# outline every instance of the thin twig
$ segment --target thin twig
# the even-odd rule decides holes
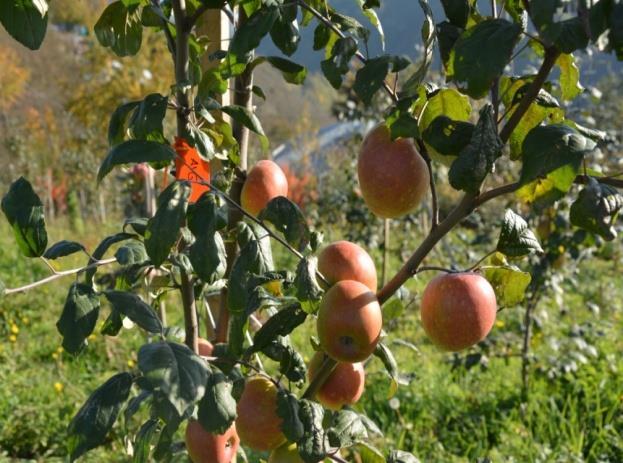
[[[425,161],[427,165],[429,174],[430,190],[431,194],[431,231],[435,229],[438,225],[439,221],[439,211],[438,198],[436,189],[436,185],[430,156],[424,143],[422,139],[417,139],[417,142],[420,153]]]
[[[519,103],[516,110],[512,114],[500,133],[500,139],[505,143],[509,140],[510,136],[525,114],[543,86],[547,79],[560,54],[560,50],[555,47],[550,47],[545,49],[545,55],[544,60],[536,76],[526,91]]]
[[[494,250],[487,253],[474,264],[472,266],[465,270],[465,272],[470,272],[474,270],[480,266],[485,260],[494,254],[495,254],[496,250]]]
[[[109,258],[111,259],[98,260],[86,266],[63,271],[58,271],[54,274],[42,279],[20,287],[12,288],[7,288],[4,292],[5,295],[16,293],[25,292],[31,289],[48,283],[66,276],[78,274],[86,271],[95,268],[117,262],[117,258]]]
[[[53,274],[57,274],[58,273],[57,271],[45,257],[41,256],[40,257],[40,258],[50,270]]]

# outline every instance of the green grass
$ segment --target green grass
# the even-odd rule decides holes
[[[426,340],[419,322],[416,304],[390,323],[388,342],[396,354],[402,372],[415,376],[389,400],[389,382],[378,360],[372,359],[368,366],[367,388],[359,407],[381,426],[388,440],[376,443],[385,450],[400,448],[411,451],[424,462],[468,462],[489,460],[493,462],[623,462],[623,328],[620,277],[614,263],[586,261],[574,284],[563,282],[560,298],[544,297],[535,313],[539,322],[532,343],[533,361],[530,368],[528,401],[521,398],[520,331],[523,309],[518,307],[502,311],[484,352],[477,348],[470,352],[488,355],[487,367],[453,368],[453,356],[436,351]],[[84,353],[75,358],[59,350],[61,339],[55,328],[71,276],[25,294],[0,299],[0,461],[31,460],[40,461],[64,461],[66,425],[91,391],[114,373],[133,368],[137,349],[146,337],[136,329],[123,331],[118,338],[105,338],[97,333]],[[0,224],[0,277],[10,288],[48,275],[43,263],[19,257],[7,228]],[[82,461],[127,461],[121,436],[124,423],[120,423],[107,446],[87,455]],[[314,331],[312,321],[295,338],[296,343],[303,346]],[[51,227],[52,241],[74,236],[56,225]],[[62,264],[64,269],[82,264],[84,257],[66,259]],[[91,250],[103,235],[82,237]],[[400,339],[417,346],[417,351],[395,342]],[[170,303],[171,317],[175,320],[176,302]],[[139,421],[132,421],[127,426],[135,433]],[[421,289],[424,278],[409,285]]]

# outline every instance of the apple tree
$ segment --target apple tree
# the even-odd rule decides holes
[[[84,267],[54,272],[45,279],[14,288],[0,287],[3,298],[74,275],[56,325],[65,351],[79,356],[100,319],[104,336],[122,336],[123,319],[127,318],[147,333],[134,371],[117,373],[96,389],[68,425],[68,453],[72,462],[104,442],[122,410],[127,419],[143,408],[149,417],[134,435],[131,452],[135,461],[173,461],[189,457],[195,462],[231,462],[243,448],[271,452],[270,461],[345,461],[356,453],[366,461],[410,462],[416,459],[405,451],[373,448],[371,438],[382,433],[370,418],[348,407],[360,398],[366,375],[361,362],[374,355],[384,364],[395,388],[403,381],[396,362],[384,339],[382,307],[417,273],[435,272],[422,297],[422,323],[431,340],[443,350],[461,350],[482,340],[491,330],[497,309],[519,303],[532,277],[515,264],[545,250],[522,215],[569,200],[568,225],[608,240],[615,239],[623,180],[591,168],[605,135],[568,118],[561,101],[572,101],[582,90],[574,53],[589,47],[623,58],[623,4],[617,0],[580,1],[561,13],[559,0],[492,1],[487,8],[470,0],[441,1],[445,18],[434,18],[427,0],[418,1],[425,15],[420,34],[404,38],[422,46],[423,54],[415,63],[405,56],[366,54],[370,29],[321,0],[114,0],[104,8],[93,30],[100,44],[121,58],[138,53],[145,28],[160,34],[167,44],[175,77],[169,94],[148,94],[142,100],[121,102],[111,113],[108,135],[109,150],[97,173],[98,183],[120,165],[147,163],[157,169],[174,169],[175,179],[160,193],[154,216],[130,219],[92,250],[71,239],[49,244],[41,201],[26,178],[18,178],[4,194],[1,206],[24,256],[48,261],[79,252],[86,254]],[[265,153],[269,145],[251,100],[265,94],[252,82],[256,66],[274,66],[287,84],[303,84],[308,70],[289,58],[302,45],[326,51],[320,67],[329,84],[339,89],[348,75],[354,75],[352,90],[365,106],[383,92],[390,103],[378,126],[364,138],[358,160],[358,178],[366,206],[379,217],[397,219],[425,204],[430,208],[430,230],[397,272],[380,287],[366,251],[351,243],[338,242],[323,248],[321,230],[313,230],[299,208],[287,198],[287,183],[279,167],[268,159],[250,167],[247,161],[251,135]],[[438,242],[480,206],[504,195],[509,207],[500,207],[496,247],[462,272],[424,264]],[[35,51],[44,40],[48,19],[47,0],[8,0],[0,5],[0,23],[18,42]],[[230,41],[206,58],[208,40],[198,26],[212,9],[227,15],[234,31]],[[308,319],[316,319],[317,335],[309,347],[317,352],[308,368],[288,337]],[[156,309],[159,299],[177,293],[184,322],[182,343],[178,327],[168,325]],[[518,76],[509,71],[521,50],[529,47],[541,58],[537,73]],[[440,214],[437,193],[439,181],[460,193],[460,198],[448,214]],[[215,317],[212,340],[200,338],[199,319],[207,303]],[[382,35],[377,0],[358,1],[370,24]],[[273,245],[284,247],[297,262],[291,269],[275,266]],[[431,84],[429,69],[437,51],[446,76],[444,85]],[[264,57],[257,52],[261,40],[271,40],[282,54]],[[313,43],[303,45],[300,29],[314,27]],[[219,103],[231,87],[233,104]],[[440,165],[447,166],[447,176],[436,175]],[[176,431],[185,425],[185,445]],[[102,278],[112,266],[112,278]]]

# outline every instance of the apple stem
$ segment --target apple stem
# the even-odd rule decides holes
[[[439,221],[439,212],[438,197],[436,189],[436,185],[435,181],[434,174],[432,167],[432,163],[425,144],[421,138],[416,140],[421,155],[425,161],[427,165],[429,173],[429,177],[431,197],[431,231],[435,229],[438,225]]]

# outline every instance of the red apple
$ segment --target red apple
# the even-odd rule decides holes
[[[250,170],[244,183],[241,193],[241,207],[256,217],[260,212],[273,199],[279,196],[287,196],[288,192],[288,184],[287,179],[283,171],[275,162],[268,160],[261,160]]]
[[[318,269],[331,285],[343,280],[354,280],[362,283],[368,287],[371,291],[376,291],[377,287],[377,275],[374,263],[372,259],[366,251],[356,244],[348,241],[337,241],[325,247],[319,255],[318,260]]]
[[[368,287],[361,283],[353,280],[345,280],[337,283],[328,290],[323,297],[318,313],[317,324],[317,330],[320,343],[324,351],[332,358],[338,361],[353,363],[363,361],[373,353],[380,337],[382,326],[382,316],[380,306],[375,295]]]
[[[392,142],[389,128],[384,124],[380,124],[369,132],[365,138],[361,147],[358,160],[358,177],[362,195],[367,206],[376,215],[383,218],[393,218],[402,216],[416,209],[429,189],[430,182],[428,166],[417,150],[411,139],[399,138]]]
[[[236,420],[236,426],[242,443],[256,450],[267,451],[277,448],[287,440],[281,430],[282,420],[277,413],[277,387],[266,377],[257,375],[248,379],[237,407],[238,416]]]
[[[316,399],[325,407],[334,410],[339,410],[346,405],[351,405],[357,402],[361,397],[364,391],[365,379],[365,375],[363,363],[348,363],[338,362],[335,368],[316,394]],[[315,375],[322,363],[323,357],[323,352],[316,352],[309,363],[308,370],[308,377],[310,381]]]
[[[188,423],[185,434],[185,439],[186,445],[190,458],[193,463],[234,463],[240,441],[234,424],[224,433],[220,435],[213,434],[206,431],[197,420],[190,419]]]
[[[449,273],[438,276],[429,282],[424,291],[421,304],[421,317],[424,329],[431,341],[443,350],[452,351],[458,351],[474,345],[484,339],[490,331],[495,321],[497,309],[496,297],[493,288],[485,278],[475,273]]]

